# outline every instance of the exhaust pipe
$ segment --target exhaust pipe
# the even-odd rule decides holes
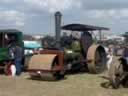
[[[56,48],[60,48],[60,44],[61,34],[61,18],[62,16],[60,12],[56,12],[55,15],[55,25],[56,39]]]

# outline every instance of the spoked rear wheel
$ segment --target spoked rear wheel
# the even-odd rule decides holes
[[[113,59],[111,66],[110,64],[109,74],[110,82],[113,88],[117,89],[117,87],[118,89],[122,81],[123,77],[123,68],[122,64],[118,61],[119,60],[114,58],[114,61]]]

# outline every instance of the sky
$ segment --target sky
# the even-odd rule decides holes
[[[60,11],[62,14],[62,24],[77,23],[87,24],[99,26],[106,27],[110,28],[110,31],[108,33],[120,34],[121,33],[128,31],[128,0],[0,0],[0,29],[16,29],[20,30],[26,34],[53,34],[55,31],[54,18],[54,14],[56,11]]]

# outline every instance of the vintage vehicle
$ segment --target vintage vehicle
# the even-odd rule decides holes
[[[106,54],[104,49],[101,45],[97,44],[94,44],[91,33],[89,33],[98,30],[101,32],[101,30],[110,30],[107,28],[94,26],[82,24],[69,24],[62,26],[61,25],[61,14],[60,12],[56,12],[55,15],[55,23],[56,37],[55,42],[51,42],[51,45],[53,46],[49,46],[45,42],[46,46],[45,48],[44,46],[44,50],[39,51],[38,54],[33,55],[30,59],[29,57],[29,62],[28,70],[32,78],[39,77],[40,77],[43,79],[49,78],[53,80],[56,80],[61,78],[64,77],[66,71],[71,70],[85,70],[90,72],[91,73],[100,73],[104,71],[106,67]],[[68,30],[72,32],[78,32],[78,34],[81,34],[79,39],[72,36],[62,36],[61,38],[61,31],[64,30]]]
[[[110,83],[112,86],[112,87],[116,89],[120,87],[120,85],[124,85],[122,86],[128,88],[128,63],[126,59],[127,58],[121,57],[119,58],[114,58],[113,62],[110,67],[109,74],[109,78],[108,78],[110,82]]]
[[[7,69],[10,62],[11,56],[9,56],[9,52],[11,52],[11,48],[12,50],[15,45],[16,44],[17,44],[21,47],[23,48],[23,47],[22,32],[18,30],[12,29],[7,29],[3,30],[0,30],[0,69],[4,70],[4,71],[7,75],[8,71]]]

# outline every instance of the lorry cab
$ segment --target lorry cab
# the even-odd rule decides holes
[[[22,38],[22,32],[18,30],[12,29],[8,30],[0,30],[0,48],[7,48],[9,43],[13,43],[12,42],[17,44],[21,47],[23,47]]]
[[[9,48],[14,47],[15,47],[15,44],[17,44],[21,47],[23,48],[24,43],[23,45],[22,35],[23,36],[21,31],[14,29],[7,29],[3,30],[0,30],[0,70],[1,68],[4,69],[8,69],[6,68],[7,66],[5,65],[8,65],[4,63],[6,62],[7,63],[8,62],[10,58],[8,52],[9,52]]]

